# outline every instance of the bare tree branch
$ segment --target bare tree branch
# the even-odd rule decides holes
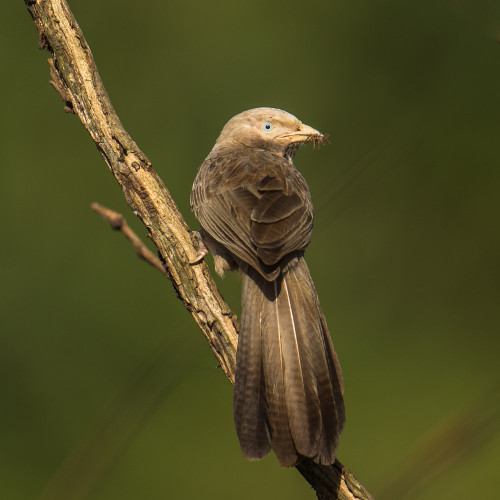
[[[90,134],[103,158],[123,190],[126,201],[148,229],[151,238],[157,248],[177,294],[191,313],[212,347],[227,377],[233,381],[237,340],[237,323],[233,314],[220,295],[205,263],[193,266],[187,263],[197,255],[191,233],[163,183],[151,166],[149,161],[125,130],[115,112],[100,78],[88,45],[66,2],[62,0],[24,0],[38,28],[40,47],[53,53],[49,63],[52,82],[65,104],[65,109],[75,113]]]
[[[228,379],[234,383],[235,357],[237,342],[237,318],[221,297],[205,263],[191,265],[197,258],[197,239],[187,226],[165,186],[152,167],[147,157],[138,147],[125,130],[115,112],[100,78],[90,50],[80,29],[65,0],[25,0],[26,6],[38,28],[40,48],[48,50],[52,55],[49,61],[52,84],[60,95],[65,105],[65,110],[77,115],[97,146],[99,151],[122,189],[127,202],[145,225],[163,263],[166,272],[178,296],[192,315],[208,341]],[[307,458],[296,467],[316,491],[319,499],[372,499],[351,473],[338,462],[330,467],[319,466]]]
[[[163,273],[168,276],[168,274],[159,258],[149,250],[146,246],[130,227],[125,219],[121,214],[101,205],[97,203],[92,203],[91,208],[105,220],[108,221],[112,229],[120,231],[132,244],[136,250],[138,256]]]

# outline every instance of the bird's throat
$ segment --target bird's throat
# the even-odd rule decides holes
[[[291,161],[296,153],[300,145],[300,143],[292,143],[288,145],[287,145],[285,149],[284,157]]]

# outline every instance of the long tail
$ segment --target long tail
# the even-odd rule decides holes
[[[261,459],[273,448],[282,466],[294,466],[301,455],[312,458],[317,462],[325,465],[334,463],[340,433],[344,424],[343,381],[340,367],[308,268],[302,256],[298,256],[287,265],[277,280],[269,283],[252,268],[243,275],[242,308],[233,406],[236,429],[244,455],[249,459]]]

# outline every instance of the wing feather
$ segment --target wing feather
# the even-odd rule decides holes
[[[293,251],[304,249],[310,241],[313,222],[313,214],[309,191],[303,177],[288,160],[265,151],[257,151],[246,148],[236,148],[230,154],[226,150],[223,156],[209,157],[205,161],[194,184],[191,200],[192,207],[203,228],[214,238],[242,261],[257,269],[262,276],[268,280],[274,280],[279,273],[279,266],[282,258]]]

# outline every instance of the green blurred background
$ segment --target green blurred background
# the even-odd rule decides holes
[[[327,148],[303,147],[294,161],[308,181],[316,208],[315,233],[306,254],[344,371],[347,420],[338,457],[377,498],[465,499],[495,496],[500,462],[499,359],[499,283],[500,5],[499,0],[411,2],[407,0],[284,2],[74,0],[69,3],[91,47],[107,90],[127,130],[152,161],[193,229],[198,226],[189,211],[189,193],[195,174],[225,122],[234,114],[254,106],[278,106],[332,136]],[[294,469],[281,469],[274,457],[250,464],[241,455],[232,422],[232,391],[203,337],[163,276],[136,258],[131,246],[88,209],[94,200],[123,213],[142,237],[145,232],[123,201],[121,192],[76,116],[65,114],[59,96],[48,84],[47,53],[38,51],[36,30],[21,0],[2,2],[1,58],[2,242],[0,249],[1,296],[0,373],[0,497],[4,499],[131,499],[200,498],[237,499],[314,498],[313,492]],[[224,295],[238,311],[239,287],[236,275],[220,283]]]

